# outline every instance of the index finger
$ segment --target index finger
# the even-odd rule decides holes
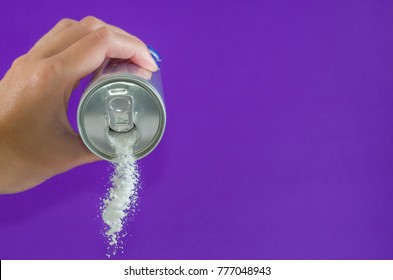
[[[102,27],[87,35],[63,51],[55,57],[59,58],[63,63],[66,72],[74,81],[79,80],[97,69],[103,62],[107,58],[111,58],[128,59],[135,64],[148,70],[153,72],[159,69],[151,56],[146,46],[140,41],[128,36],[115,32],[107,27]]]
[[[118,33],[132,37],[137,40],[143,43],[140,39],[115,26],[108,24],[97,18],[89,16],[78,22],[74,22],[71,25],[68,20],[65,19],[59,22],[53,29],[55,31],[50,31],[47,35],[51,36],[44,36],[36,45],[32,50],[37,54],[42,57],[49,57],[57,54],[61,52],[88,34],[102,27],[107,27],[113,31]],[[62,28],[58,33],[59,26],[64,26],[68,24],[68,28]]]

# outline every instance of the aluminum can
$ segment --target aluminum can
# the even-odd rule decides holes
[[[166,122],[166,113],[164,104],[160,70],[151,72],[132,63],[128,60],[108,59],[94,72],[92,81],[83,94],[78,107],[77,118],[79,133],[84,143],[93,153],[102,158],[110,161],[115,158],[115,151],[108,138],[109,133],[120,133],[135,137],[136,140],[132,148],[133,154],[136,159],[142,158],[150,153],[159,143],[164,133]],[[157,59],[152,52],[153,58]]]

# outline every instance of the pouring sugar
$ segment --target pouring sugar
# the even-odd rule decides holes
[[[128,216],[134,214],[137,206],[139,182],[139,172],[135,157],[133,155],[133,147],[137,139],[136,134],[132,131],[124,133],[118,133],[109,131],[108,136],[109,140],[115,151],[115,157],[112,162],[114,170],[110,180],[112,185],[103,201],[102,210],[102,218],[107,227],[105,234],[109,243],[107,256],[115,255],[118,249],[123,249],[120,240]]]

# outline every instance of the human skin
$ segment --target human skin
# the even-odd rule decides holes
[[[16,59],[0,83],[0,193],[17,193],[33,187],[53,176],[83,164],[100,160],[88,150],[70,125],[66,115],[68,100],[73,90],[78,84],[80,80],[98,68],[106,58],[128,59],[133,63],[153,72],[158,69],[146,46],[141,40],[119,28],[108,24],[92,16],[89,16],[79,21],[64,19],[59,22],[30,49],[28,53]]]

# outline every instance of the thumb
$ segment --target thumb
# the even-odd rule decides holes
[[[80,136],[75,134],[74,136],[73,134],[73,151],[74,149],[76,156],[75,154],[74,162],[75,166],[78,166],[84,164],[98,161],[102,160],[101,158],[96,155],[91,151],[88,148],[83,142]]]

